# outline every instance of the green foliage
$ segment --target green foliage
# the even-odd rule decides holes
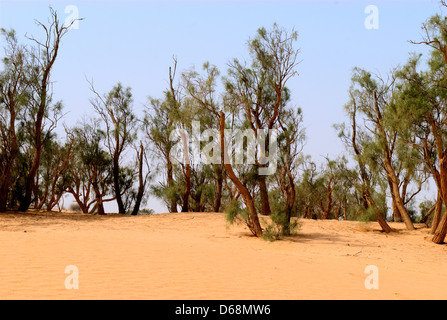
[[[77,203],[72,203],[69,208],[69,212],[70,211],[78,213],[82,212],[81,208],[80,207]]]
[[[289,218],[287,214],[285,209],[272,208],[272,213],[269,217],[271,222],[269,222],[265,219],[263,219],[265,225],[262,236],[264,240],[272,241],[279,240],[287,236],[292,236],[296,235],[299,230],[301,225],[298,219],[294,218]]]
[[[234,199],[230,201],[225,210],[226,218],[227,222],[231,224],[238,223],[243,223],[248,226],[252,225],[251,224],[249,218],[249,213],[247,209],[241,207],[241,202],[236,199]]]

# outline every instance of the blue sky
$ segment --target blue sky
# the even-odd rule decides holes
[[[234,57],[242,59],[248,58],[247,40],[254,35],[259,27],[271,27],[274,22],[287,29],[295,28],[299,35],[297,45],[301,50],[297,69],[299,76],[289,82],[293,104],[302,108],[307,135],[306,153],[311,154],[316,160],[326,155],[334,157],[345,152],[332,125],[344,121],[343,107],[346,102],[352,69],[356,66],[385,75],[391,69],[407,60],[409,52],[423,52],[427,48],[410,44],[408,40],[421,40],[421,24],[432,15],[441,12],[439,1],[431,0],[407,1],[362,1],[170,1],[4,1],[0,2],[0,26],[7,29],[14,28],[23,42],[25,33],[38,37],[43,35],[33,20],[45,21],[49,15],[49,4],[58,11],[62,21],[70,14],[64,12],[68,4],[78,7],[79,16],[85,19],[79,23],[79,29],[72,29],[64,39],[53,74],[55,100],[63,100],[67,114],[65,121],[69,126],[92,112],[89,100],[92,96],[85,78],[92,79],[98,92],[108,92],[119,80],[123,85],[132,87],[136,109],[140,111],[148,96],[160,97],[167,85],[168,71],[173,55],[177,56],[179,71],[195,66],[198,70],[205,61],[215,64],[225,75],[227,62]],[[369,30],[365,28],[364,22],[368,15],[364,9],[369,5],[376,5],[379,11],[379,30]]]

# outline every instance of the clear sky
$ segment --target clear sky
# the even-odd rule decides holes
[[[110,0],[96,1],[10,1],[0,0],[0,26],[7,29],[13,28],[24,42],[25,32],[38,38],[44,35],[34,23],[34,19],[44,22],[48,18],[50,5],[57,11],[62,21],[72,12],[64,12],[68,5],[75,5],[82,20],[78,23],[80,28],[71,30],[64,39],[53,74],[55,100],[63,100],[67,114],[65,121],[69,126],[92,112],[88,99],[92,97],[86,78],[93,79],[98,92],[107,92],[119,81],[133,89],[136,110],[141,110],[148,96],[161,97],[167,85],[168,71],[173,55],[177,56],[179,71],[195,66],[198,70],[205,61],[215,64],[225,75],[227,62],[234,57],[242,59],[248,58],[247,40],[254,35],[259,27],[271,27],[274,22],[287,29],[295,28],[299,35],[297,45],[301,50],[298,69],[299,76],[289,82],[293,104],[302,108],[307,135],[305,151],[317,160],[326,155],[334,157],[345,152],[332,125],[344,121],[343,107],[346,102],[352,69],[356,66],[385,75],[393,67],[406,62],[409,52],[424,52],[427,48],[410,44],[408,40],[421,40],[421,24],[431,16],[441,12],[439,1],[431,0],[407,1],[388,0],[292,1],[115,1]],[[367,5],[374,5],[378,8],[379,29],[366,29],[365,22],[369,14],[364,12]]]

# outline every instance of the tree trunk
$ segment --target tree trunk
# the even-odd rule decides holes
[[[294,180],[289,167],[287,167],[287,174],[289,179],[289,183],[286,187],[285,189],[286,203],[286,225],[284,229],[283,230],[283,234],[286,235],[290,235],[291,233],[290,226],[291,218],[294,206],[295,206],[295,197],[296,199],[295,185]]]
[[[432,223],[431,234],[435,234],[436,230],[439,225],[439,223],[441,218],[443,202],[442,201],[441,193],[438,191],[437,201],[436,202],[435,206],[433,219]]]
[[[42,129],[43,120],[48,101],[47,100],[47,87],[51,69],[57,55],[58,47],[60,38],[58,38],[54,48],[54,55],[49,64],[45,66],[45,67],[40,85],[39,97],[40,101],[36,115],[36,118],[34,132],[34,140],[35,146],[33,159],[30,170],[25,181],[25,195],[23,201],[20,203],[19,210],[23,212],[27,211],[31,203],[32,194],[35,188],[35,179],[39,169],[41,153],[42,151],[42,135],[43,127]]]
[[[444,203],[447,203],[447,155],[441,155],[438,153],[439,162],[439,166],[441,194]],[[444,214],[440,221],[432,239],[433,243],[440,244],[444,243],[445,238],[447,234],[447,214]]]
[[[388,178],[388,183],[392,200],[391,207],[392,207],[393,217],[393,221],[396,222],[402,222],[402,217],[397,206],[395,196],[394,198],[394,194],[392,191],[393,186],[390,178]]]
[[[331,178],[328,183],[327,190],[327,203],[326,208],[323,208],[323,212],[322,217],[323,220],[328,219],[330,212],[332,209],[332,185],[331,187],[332,182],[332,178]]]
[[[402,217],[397,207],[396,201],[392,197],[392,202],[393,220],[395,222],[402,222]]]
[[[174,186],[173,171],[173,167],[168,155],[166,160],[167,162],[167,180],[168,186],[172,188]],[[169,212],[173,213],[177,213],[178,212],[177,207],[177,199],[173,198],[171,200],[170,198],[169,208]]]
[[[116,200],[118,207],[118,212],[121,214],[125,214],[126,212],[123,201],[122,202],[121,191],[121,187],[119,181],[119,156],[118,154],[114,154],[113,163],[113,175],[114,191]]]
[[[377,215],[377,219],[379,224],[384,232],[388,233],[392,232],[392,230],[391,228],[384,218],[379,212]]]
[[[5,179],[1,181],[0,188],[0,212],[5,212],[7,209],[7,201],[9,182],[11,168],[7,167],[6,170],[9,171],[4,173],[2,178]]]
[[[220,210],[221,202],[222,198],[223,180],[224,180],[223,173],[224,175],[222,164],[218,164],[217,173],[218,176],[216,182],[216,189],[215,200],[213,206],[213,211],[215,212],[219,212]]]
[[[41,134],[41,128],[37,130],[37,124],[36,125],[35,136],[35,140],[36,145],[30,171],[29,172],[25,180],[25,196],[21,202],[18,210],[22,212],[26,212],[31,204],[32,200],[32,195],[35,189],[35,178],[39,168],[40,163],[40,159],[42,147]],[[42,119],[40,119],[40,122],[38,120],[38,123],[42,123]]]
[[[228,175],[238,190],[243,197],[246,206],[249,212],[249,223],[248,227],[253,234],[258,237],[262,236],[262,229],[259,220],[257,212],[255,206],[254,201],[249,191],[241,182],[234,172],[231,165],[225,144],[225,138],[224,134],[225,128],[225,115],[221,110],[220,114],[219,129],[221,150],[224,154],[224,165]]]
[[[191,191],[191,167],[190,163],[188,139],[184,130],[180,130],[180,135],[182,140],[183,148],[183,155],[185,164],[185,168],[183,170],[185,181],[185,189],[182,196],[182,212],[189,212],[189,199]]]
[[[346,222],[348,220],[347,211],[347,197],[345,197],[343,201],[343,217]]]
[[[187,163],[186,166],[185,174],[184,174],[186,186],[185,185],[185,190],[182,197],[182,208],[181,212],[189,212],[189,199],[191,191],[191,167],[189,163]]]
[[[370,207],[374,210],[379,224],[384,232],[388,233],[392,231],[391,227],[387,223],[380,212],[378,210],[371,196],[370,191],[371,190],[370,183],[366,169],[366,165],[362,159],[362,155],[360,150],[357,145],[356,140],[357,129],[356,126],[356,107],[354,104],[354,109],[352,115],[352,135],[351,139],[353,148],[355,153],[357,157],[357,161],[359,165],[361,179],[366,185],[362,191],[363,204],[366,210]]]
[[[0,182],[0,212],[5,212],[7,208],[7,202],[9,185],[11,173],[14,163],[18,153],[17,138],[16,139],[15,125],[16,117],[15,102],[13,94],[10,90],[8,93],[9,102],[10,108],[9,106],[10,115],[9,134],[11,141],[10,154],[3,172]]]
[[[391,186],[391,190],[392,196],[395,201],[395,204],[408,230],[414,230],[414,226],[409,215],[399,191],[399,183],[393,167],[392,167],[390,158],[388,156],[384,156],[385,169]]]
[[[97,213],[100,215],[105,215],[104,204],[103,206],[102,196],[97,183],[94,183],[93,186],[95,194],[96,202]]]
[[[447,214],[444,214],[433,236],[432,241],[437,244],[443,244],[447,233]]]
[[[374,212],[378,222],[384,232],[388,233],[392,232],[392,230],[388,223],[386,221],[382,214],[381,214],[376,206],[374,201],[369,193],[368,192],[367,198],[366,198],[368,202],[368,207],[372,209]]]
[[[0,182],[0,212],[5,212],[7,209],[7,202],[9,186],[10,178],[13,165],[17,154],[16,152],[12,152],[3,173],[2,178]]]
[[[142,143],[140,143],[140,150],[138,163],[139,165],[139,172],[138,170],[139,176],[139,186],[138,190],[135,204],[132,212],[131,215],[137,215],[139,211],[141,203],[143,198],[145,186],[145,182],[143,176],[143,164],[144,158],[143,160],[144,152],[144,148]]]
[[[268,191],[266,183],[266,177],[264,176],[258,176],[258,184],[260,192],[261,207],[262,213],[262,214],[267,216],[272,214],[271,213],[271,209],[269,203]]]

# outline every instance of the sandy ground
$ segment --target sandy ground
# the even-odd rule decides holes
[[[303,220],[299,234],[281,241],[269,242],[252,237],[244,226],[228,226],[223,214],[162,214],[150,216],[98,216],[52,213],[12,214],[0,214],[0,299],[242,299],[447,299],[447,246],[431,244],[428,230],[419,224],[414,232],[404,230],[404,225],[392,223],[397,232],[387,235],[380,232],[377,223]],[[66,279],[76,274],[64,272],[67,265],[75,265],[78,271],[79,289],[68,290],[65,285]],[[368,276],[364,269],[370,265],[376,265],[378,289],[366,289],[365,280]]]

